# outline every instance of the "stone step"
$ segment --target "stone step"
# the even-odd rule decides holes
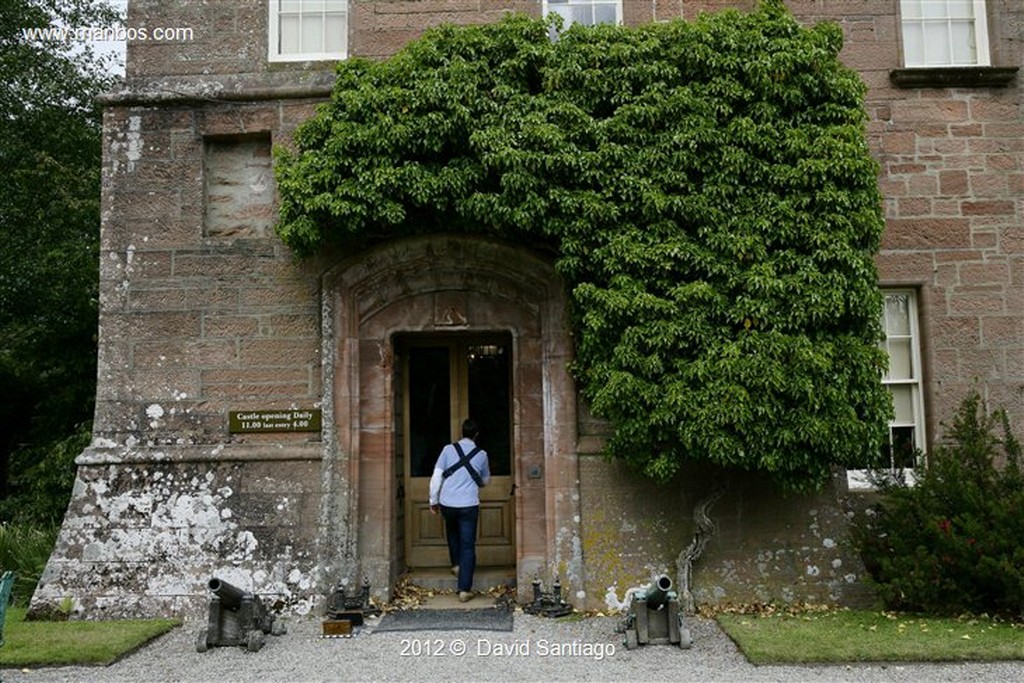
[[[457,590],[457,579],[451,572],[449,568],[419,568],[408,571],[407,578],[408,583],[428,589],[437,590]],[[516,575],[513,567],[479,567],[474,573],[473,591],[486,591],[499,586],[516,586]]]

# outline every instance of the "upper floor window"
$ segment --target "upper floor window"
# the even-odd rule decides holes
[[[987,26],[986,0],[900,0],[905,67],[989,66],[990,61]]]
[[[274,61],[302,61],[343,59],[347,56],[348,0],[269,0],[269,60]]]
[[[904,472],[911,479],[914,468],[919,467],[918,457],[925,451],[921,361],[916,292],[912,290],[885,290],[882,319],[885,335],[883,346],[889,357],[889,367],[881,380],[891,393],[895,414],[889,425],[889,436],[882,459],[887,469]],[[847,475],[851,489],[872,487],[868,470],[850,470]]]
[[[616,24],[621,22],[621,0],[544,0],[543,14],[556,13],[562,16],[566,27],[575,22],[584,25],[594,25],[602,23]]]

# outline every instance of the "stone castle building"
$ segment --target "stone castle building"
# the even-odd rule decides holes
[[[732,7],[751,10],[754,0],[303,0],[130,0],[127,26],[147,30],[148,40],[129,43],[125,86],[105,98],[98,388],[93,443],[78,459],[78,476],[59,540],[32,603],[38,607],[71,598],[84,617],[200,613],[211,575],[280,600],[296,613],[314,611],[336,583],[369,581],[376,596],[388,599],[403,572],[425,581],[447,564],[437,520],[424,514],[426,481],[439,447],[468,412],[482,421],[496,479],[482,505],[480,555],[485,577],[526,585],[559,577],[577,607],[615,607],[629,588],[667,571],[694,534],[693,509],[715,482],[730,483],[711,511],[718,528],[692,575],[696,601],[856,601],[867,596],[859,561],[844,544],[844,499],[858,495],[859,474],[838,472],[833,487],[814,497],[782,498],[757,476],[698,470],[674,487],[657,487],[599,456],[604,427],[579,402],[567,366],[573,352],[566,321],[566,294],[548,256],[524,246],[449,234],[403,240],[360,252],[296,260],[273,233],[276,205],[272,154],[331,92],[334,61],[352,56],[387,57],[434,25],[492,22],[507,12],[560,12],[577,21],[639,24]],[[785,0],[801,24],[837,21],[846,36],[841,59],[867,81],[870,149],[880,164],[887,228],[877,262],[886,296],[885,317],[896,418],[891,427],[893,466],[917,467],[913,453],[933,448],[958,402],[974,387],[1024,425],[1024,115],[1018,66],[1024,56],[1024,5],[1017,0]]]

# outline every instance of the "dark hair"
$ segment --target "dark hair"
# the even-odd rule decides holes
[[[479,432],[478,424],[473,419],[467,418],[462,423],[462,437],[475,440]]]

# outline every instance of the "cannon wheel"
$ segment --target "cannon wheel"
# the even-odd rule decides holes
[[[679,646],[684,649],[689,649],[692,645],[694,640],[691,632],[686,626],[685,620],[683,614],[678,614],[678,626],[680,637]]]
[[[208,643],[208,629],[201,629],[197,635],[196,640],[196,651],[201,653],[207,651],[209,646]]]
[[[680,630],[680,641],[679,646],[683,649],[688,649],[692,646],[693,642],[693,638],[689,630],[690,629],[682,628]]]
[[[257,629],[258,630],[252,630],[247,633],[246,642],[246,648],[248,652],[258,652],[263,646],[265,641],[265,637],[262,631]]]
[[[627,650],[633,650],[637,649],[638,645],[638,635],[636,629],[628,629],[625,633],[625,646]]]

